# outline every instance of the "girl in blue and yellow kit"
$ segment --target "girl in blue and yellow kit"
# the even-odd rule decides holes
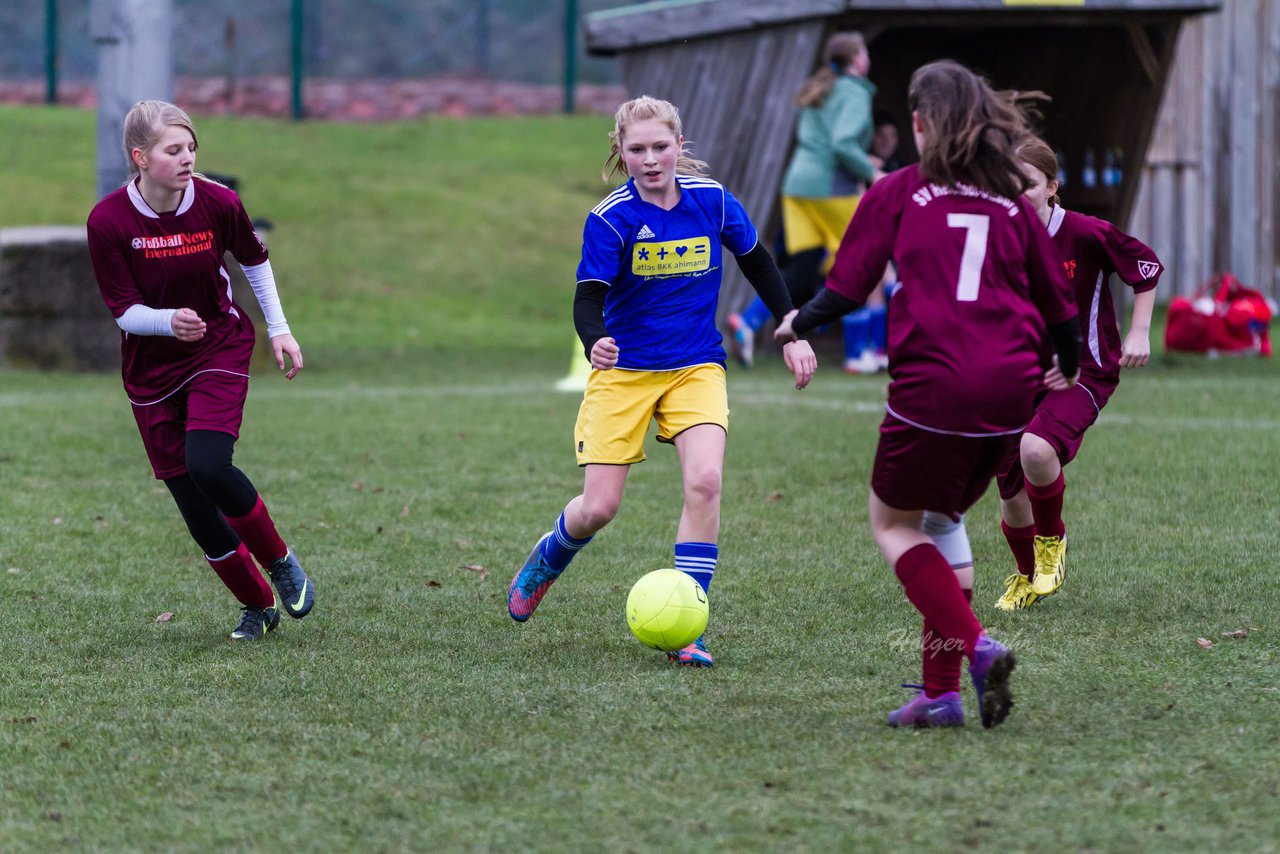
[[[740,203],[719,183],[706,177],[707,165],[687,155],[678,110],[668,102],[642,96],[627,102],[618,109],[604,178],[623,171],[629,179],[597,205],[587,217],[574,306],[574,323],[592,368],[575,428],[576,461],[584,468],[584,489],[566,505],[553,527],[538,542],[508,588],[509,616],[522,623],[530,618],[550,586],[582,547],[617,514],[630,466],[644,460],[643,440],[651,419],[657,421],[659,441],[674,445],[680,458],[684,499],[675,542],[675,565],[708,590],[717,561],[721,487],[728,417],[724,351],[715,321],[723,268],[723,247],[733,254],[744,274],[779,320],[792,308],[782,277]],[[799,389],[808,384],[817,364],[809,343],[797,340],[784,346],[784,357]],[[669,658],[684,665],[712,666],[713,660],[701,638]]]

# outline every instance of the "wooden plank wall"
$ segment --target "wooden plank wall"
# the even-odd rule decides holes
[[[1190,293],[1216,270],[1230,270],[1246,283],[1279,298],[1280,256],[1276,218],[1280,208],[1280,183],[1275,166],[1280,159],[1280,136],[1277,132],[1277,110],[1280,106],[1280,5],[1270,0],[1230,0],[1221,12],[1189,19],[1183,25],[1166,93],[1160,110],[1128,230],[1154,247],[1168,268],[1161,284],[1160,298]]]
[[[626,52],[620,55],[622,77],[633,95],[647,94],[673,102],[680,110],[686,139],[691,143],[692,154],[710,164],[712,177],[724,184],[743,204],[756,227],[767,238],[778,207],[778,193],[792,141],[797,108],[793,98],[814,67],[826,32],[826,20],[815,20]],[[732,260],[727,260],[720,314],[743,307],[752,292]]]

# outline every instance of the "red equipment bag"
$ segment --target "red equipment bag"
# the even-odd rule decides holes
[[[1181,352],[1271,355],[1269,325],[1276,308],[1262,293],[1244,286],[1231,273],[1219,273],[1201,286],[1191,299],[1176,297],[1170,302],[1165,333],[1165,349],[1169,352]]]

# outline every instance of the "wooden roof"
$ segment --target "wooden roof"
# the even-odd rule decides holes
[[[1059,19],[1121,13],[1132,20],[1149,15],[1192,14],[1220,9],[1222,0],[659,0],[594,13],[586,18],[587,50],[602,55],[676,41],[683,41],[849,13],[874,13],[893,17],[949,14],[982,15],[984,24],[990,15],[1023,18],[1031,15],[1043,21],[1049,15]]]
[[[1048,141],[1062,152],[1068,177],[1062,196],[1070,208],[1124,225],[1136,194],[1138,167],[1144,161],[1181,23],[1186,17],[1220,8],[1219,0],[719,0],[660,0],[588,16],[587,47],[597,54],[618,54],[623,80],[632,95],[647,94],[671,101],[680,109],[694,155],[711,163],[712,175],[734,192],[766,239],[778,225],[779,185],[790,149],[796,114],[795,94],[818,63],[825,36],[838,29],[859,29],[867,36],[872,58],[871,79],[879,88],[873,105],[891,113],[900,130],[899,155],[906,164],[915,160],[905,107],[907,84],[915,67],[948,56],[984,74],[999,88],[1045,91],[1053,98],[1041,129]],[[1100,173],[1105,158],[1124,157],[1120,183],[1088,185],[1086,163]],[[746,285],[731,264],[726,270],[726,302],[737,307]]]

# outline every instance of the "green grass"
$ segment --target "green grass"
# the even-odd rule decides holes
[[[526,626],[505,617],[503,593],[514,567],[580,484],[570,442],[576,399],[548,391],[568,355],[568,289],[582,214],[593,198],[602,137],[599,119],[513,120],[378,127],[199,120],[206,168],[241,172],[251,212],[277,221],[271,248],[308,368],[293,384],[263,372],[254,382],[237,461],[259,487],[320,588],[316,613],[251,646],[224,640],[239,614],[187,537],[164,489],[152,480],[116,376],[0,372],[0,850],[765,850],[1276,850],[1279,782],[1275,460],[1280,458],[1280,405],[1272,362],[1157,357],[1150,368],[1130,373],[1068,472],[1072,567],[1064,591],[1024,614],[1000,615],[991,607],[1010,564],[990,494],[968,520],[979,570],[978,617],[1021,652],[1013,716],[996,731],[890,732],[882,719],[918,677],[917,618],[868,537],[864,505],[884,383],[827,370],[802,394],[793,391],[776,359],[730,377],[732,428],[726,468],[721,568],[712,591],[714,671],[679,671],[631,638],[621,612],[629,583],[670,560],[680,492],[674,452],[650,443],[651,460],[633,471],[620,517],[586,550]],[[92,179],[40,167],[38,129],[80,144],[92,123],[84,113],[0,108],[0,123],[31,130],[2,136],[0,173],[13,198],[42,195],[38,218],[3,206],[3,223],[79,221],[90,194],[37,188]],[[528,197],[483,208],[485,190],[514,184]],[[545,241],[526,261],[509,235],[524,227]],[[349,171],[343,180],[315,177],[317,163]],[[373,238],[341,247],[345,228]]]
[[[358,361],[375,370],[391,360],[428,360],[444,366],[552,359],[557,367],[565,360],[572,329],[570,313],[583,218],[609,188],[599,178],[612,122],[599,116],[457,120],[439,119],[377,125],[297,124],[268,120],[196,116],[200,145],[197,169],[236,175],[248,213],[275,225],[267,235],[287,314],[315,367]],[[0,208],[0,226],[83,223],[94,201],[94,116],[84,111],[0,106],[0,169],[7,197],[23,201]]]

